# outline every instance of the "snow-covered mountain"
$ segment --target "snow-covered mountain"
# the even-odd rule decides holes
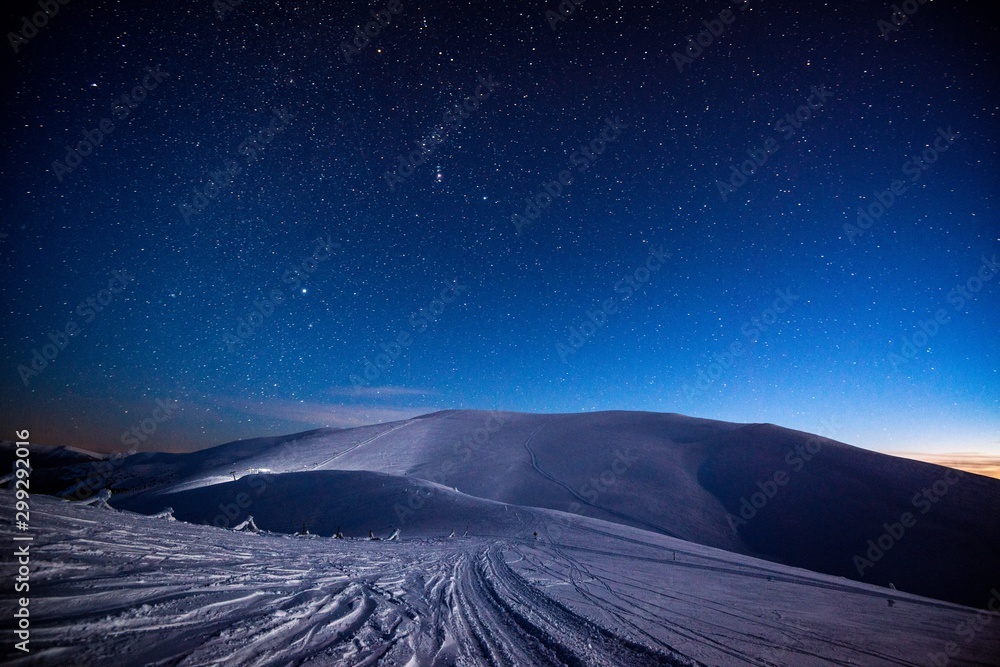
[[[773,425],[724,423],[669,414],[614,412],[563,415],[446,411],[396,423],[237,442],[189,454],[136,454],[108,461],[38,457],[32,477],[43,491],[81,497],[81,490],[112,489],[112,506],[150,515],[172,507],[176,523],[45,500],[43,513],[55,528],[38,548],[48,562],[41,589],[109,617],[100,623],[42,601],[42,643],[51,648],[91,630],[103,632],[115,649],[92,657],[132,655],[138,663],[215,664],[229,650],[236,664],[285,664],[310,658],[326,664],[428,664],[934,664],[939,652],[955,664],[993,664],[1000,653],[1000,615],[967,607],[1000,609],[1000,531],[1000,481],[872,452]],[[111,559],[97,570],[130,564],[121,582],[89,583],[97,553]],[[264,534],[227,531],[251,516]],[[993,620],[969,635],[974,618]],[[398,528],[401,542],[383,540]],[[962,649],[948,657],[947,641]],[[155,627],[157,642],[142,644]],[[112,603],[117,585],[125,601]]]

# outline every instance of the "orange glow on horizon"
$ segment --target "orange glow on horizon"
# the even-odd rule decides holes
[[[897,452],[884,452],[892,455],[944,466],[993,478],[1000,479],[1000,455],[974,452],[940,453],[912,452]]]

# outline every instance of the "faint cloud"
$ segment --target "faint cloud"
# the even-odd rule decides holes
[[[430,389],[412,388],[397,386],[376,386],[372,387],[361,385],[357,386],[335,387],[326,391],[330,396],[342,396],[362,398],[389,398],[415,396],[422,396],[441,395],[440,391]]]
[[[318,402],[281,399],[252,400],[225,396],[211,395],[205,397],[208,406],[244,417],[266,418],[279,422],[315,428],[323,427],[346,428],[407,419],[437,411],[442,408],[432,406],[422,407],[395,407],[372,404],[361,404],[341,405]]]

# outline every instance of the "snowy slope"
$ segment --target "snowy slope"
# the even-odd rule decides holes
[[[192,522],[230,526],[234,478],[247,485],[259,474],[328,472],[379,473],[396,480],[395,497],[381,496],[374,515],[342,518],[343,511],[332,511],[326,523],[356,521],[356,530],[401,525],[412,534],[427,525],[427,535],[437,535],[469,520],[460,516],[431,525],[425,515],[406,525],[409,515],[394,508],[405,488],[421,479],[484,501],[567,511],[796,566],[973,606],[983,606],[982,592],[1000,583],[1000,481],[966,473],[954,484],[943,482],[950,469],[874,453],[831,440],[766,424],[732,424],[668,414],[621,412],[549,415],[448,410],[401,422],[338,430],[324,429],[282,437],[233,443],[191,454],[141,454],[124,458],[106,477],[116,507],[152,512],[174,505]],[[857,557],[866,558],[871,546],[908,511],[919,521],[871,567],[858,568]],[[299,490],[305,502],[337,508],[349,501],[350,486],[323,483]],[[318,519],[285,513],[284,524],[272,523],[273,530],[299,530],[302,520],[311,525]],[[55,469],[48,471],[56,492],[72,484]],[[764,502],[748,520],[735,521],[751,500]],[[932,502],[917,496],[936,485],[946,491]],[[256,487],[242,490],[256,507],[261,501]],[[280,484],[284,495],[294,492],[292,482]],[[281,502],[276,494],[268,493],[266,505]]]
[[[40,496],[33,498],[32,653],[15,655],[5,641],[2,659],[8,665],[549,665],[931,665],[952,641],[960,651],[949,665],[991,665],[1000,653],[1000,616],[758,560],[611,523],[539,509],[521,509],[522,524],[504,528],[505,536],[370,542],[243,533],[92,508]],[[0,538],[10,543],[12,496],[0,492]],[[978,618],[990,621],[970,638],[962,629]]]
[[[117,500],[115,506],[149,515],[170,506],[175,519],[226,528],[234,526],[251,515],[259,529],[287,533],[299,532],[303,525],[312,533],[331,537],[339,527],[344,536],[368,537],[369,530],[384,537],[394,528],[400,528],[405,536],[444,537],[454,531],[462,535],[466,530],[477,535],[504,535],[523,528],[523,508],[473,497],[424,480],[365,472],[314,471],[295,473],[247,475],[235,481],[159,494],[148,494]]]

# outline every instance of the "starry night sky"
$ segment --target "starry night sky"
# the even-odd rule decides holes
[[[402,418],[449,407],[568,413],[608,409],[651,410],[742,422],[773,422],[877,450],[1000,452],[1000,314],[998,168],[997,28],[987,2],[927,2],[895,27],[891,2],[636,2],[629,8],[588,0],[561,17],[557,0],[475,3],[434,2],[194,1],[159,3],[71,0],[28,39],[10,39],[38,4],[18,2],[7,15],[1,255],[5,264],[0,332],[3,439],[26,427],[33,441],[123,451],[123,434],[146,423],[137,449],[187,450],[241,438]],[[389,21],[357,48],[354,29],[377,18]],[[880,214],[858,227],[859,206]]]

